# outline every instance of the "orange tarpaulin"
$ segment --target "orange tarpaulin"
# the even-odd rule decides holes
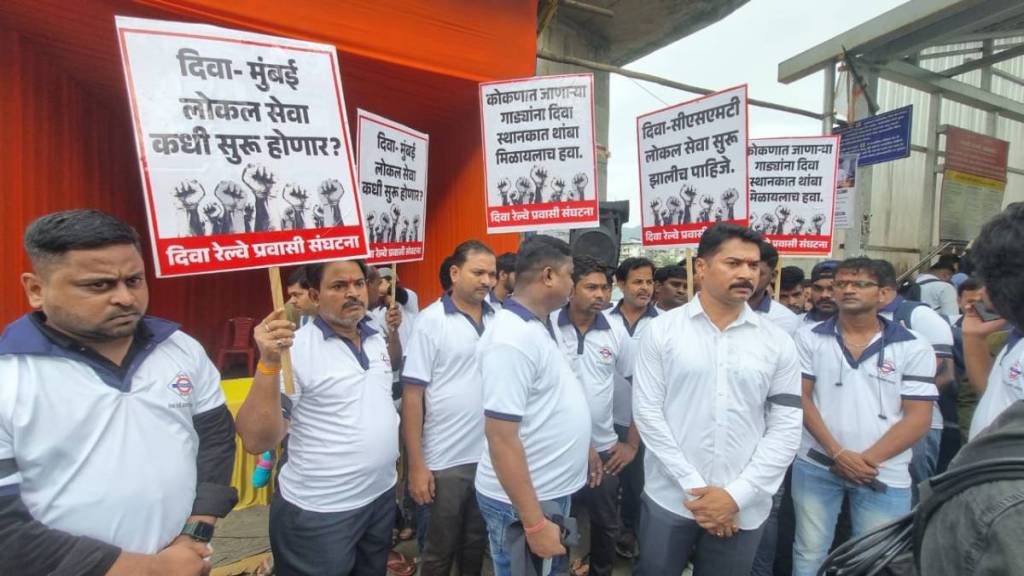
[[[439,294],[438,265],[459,240],[484,238],[499,252],[515,248],[516,236],[485,236],[481,145],[476,83],[481,81],[533,75],[535,66],[536,0],[312,1],[141,0],[137,2],[101,0],[71,3],[54,0],[7,0],[0,5],[0,126],[0,181],[4,184],[0,231],[0,322],[7,323],[26,310],[17,275],[28,267],[19,238],[27,223],[46,212],[75,207],[97,207],[124,217],[145,233],[143,203],[113,20],[114,14],[199,22],[331,43],[338,47],[343,82],[353,127],[356,108],[363,108],[431,134],[425,262],[400,266],[403,282],[419,292],[424,305]],[[152,282],[151,312],[179,321],[213,351],[222,321],[233,316],[263,316],[270,308],[265,274],[257,271]]]

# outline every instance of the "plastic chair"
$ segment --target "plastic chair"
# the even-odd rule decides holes
[[[245,317],[236,317],[228,320],[224,325],[221,340],[222,344],[217,353],[217,367],[223,374],[228,356],[235,355],[245,355],[247,359],[247,366],[250,374],[254,374],[256,362],[256,350],[252,343],[251,336],[255,322],[253,318]]]

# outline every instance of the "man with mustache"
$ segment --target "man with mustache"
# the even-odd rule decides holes
[[[97,210],[71,210],[44,215],[27,228],[23,241],[33,268],[20,276],[32,312],[7,325],[0,341],[0,573],[20,576],[161,574],[191,576],[209,573],[213,524],[232,509],[238,498],[230,482],[235,453],[234,428],[220,385],[220,375],[198,342],[179,330],[178,324],[145,315],[149,296],[139,236],[131,226]]]
[[[629,336],[622,325],[610,323],[603,313],[611,294],[610,271],[594,257],[578,256],[574,258],[573,291],[567,304],[551,315],[551,321],[556,325],[564,340],[566,352],[573,362],[573,369],[584,388],[591,416],[591,445],[588,483],[577,496],[589,510],[590,526],[590,551],[589,574],[596,576],[611,576],[619,521],[616,505],[619,485],[618,474],[634,459],[638,446],[620,442],[614,428],[613,413],[614,378],[616,374],[626,378],[632,378],[632,363],[628,346]]]
[[[392,366],[384,336],[370,324],[367,314],[367,266],[361,261],[336,261],[306,266],[310,297],[317,306],[317,317],[298,331],[284,316],[283,308],[270,313],[253,331],[261,356],[249,395],[237,414],[238,430],[246,450],[254,455],[273,448],[288,433],[288,460],[282,467],[270,511],[270,540],[278,576],[333,574],[376,575],[385,574],[395,521],[396,461],[398,457],[398,415],[392,402]],[[281,352],[291,348],[295,392],[282,395]]]
[[[746,305],[759,275],[761,234],[742,226],[721,222],[705,230],[697,251],[696,272],[702,279],[702,289],[689,304],[653,319],[637,349],[634,378],[634,417],[646,447],[645,483],[639,532],[640,551],[635,573],[641,576],[680,574],[693,557],[695,576],[749,574],[775,494],[799,445],[801,421],[799,363],[795,346],[784,330]]]
[[[484,442],[484,414],[480,371],[476,356],[476,347],[486,328],[493,320],[494,313],[485,300],[495,280],[495,256],[491,249],[479,241],[469,240],[456,247],[449,269],[453,292],[444,295],[419,314],[412,335],[405,348],[407,355],[402,375],[403,434],[409,468],[408,488],[412,498],[420,505],[417,536],[422,542],[421,575],[426,576],[448,576],[454,564],[465,576],[480,575],[488,534],[477,504],[474,481]]]
[[[633,558],[636,547],[636,530],[639,520],[641,495],[644,483],[643,446],[633,421],[632,400],[632,384],[621,375],[616,374],[613,412],[615,428],[621,442],[625,445],[637,447],[637,455],[620,473],[622,495],[620,512],[622,521],[619,541],[616,545],[616,553],[626,558]],[[606,313],[610,322],[617,323],[625,328],[630,337],[627,347],[631,356],[651,320],[659,314],[653,302],[655,265],[647,258],[628,258],[621,262],[615,272],[616,282],[623,296],[617,305]]]
[[[775,301],[768,293],[768,287],[773,282],[779,258],[778,251],[765,239],[761,244],[760,249],[759,275],[753,293],[748,303],[753,310],[761,314],[784,330],[788,334],[793,335],[801,325],[800,318],[785,306]]]
[[[814,326],[806,326],[797,333],[796,343],[801,362],[804,433],[796,462],[793,466],[792,489],[796,519],[796,536],[793,548],[793,576],[815,576],[829,551],[843,500],[847,499],[854,538],[903,515],[911,509],[910,448],[928,431],[932,407],[938,396],[935,384],[935,355],[930,345],[918,335],[879,314],[885,273],[873,259],[861,257],[844,260],[835,270],[834,285],[839,310],[836,316]]]
[[[812,269],[810,280],[810,296],[809,300],[811,307],[809,311],[801,316],[804,324],[816,324],[829,319],[836,314],[837,308],[834,298],[833,284],[835,269],[838,264],[836,260],[828,260],[817,263]]]

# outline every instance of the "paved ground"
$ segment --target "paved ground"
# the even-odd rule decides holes
[[[235,576],[248,573],[243,561],[268,552],[270,548],[268,536],[268,507],[258,506],[235,512],[219,522],[213,543],[214,549],[213,563],[217,576]],[[588,527],[585,515],[579,519],[584,536],[580,549],[573,551],[573,558],[586,553],[589,548]],[[614,573],[617,576],[624,576],[631,573],[629,562],[620,558],[617,562]],[[401,543],[398,550],[408,556],[416,556],[415,541]],[[488,560],[484,568],[484,576],[494,576]]]

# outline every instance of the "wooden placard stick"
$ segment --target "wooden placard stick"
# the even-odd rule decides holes
[[[281,278],[280,267],[274,266],[268,269],[269,275],[273,307],[274,310],[279,310],[285,308],[284,295]],[[290,352],[288,348],[281,350],[281,364],[286,396],[290,396],[294,394],[294,385]]]

